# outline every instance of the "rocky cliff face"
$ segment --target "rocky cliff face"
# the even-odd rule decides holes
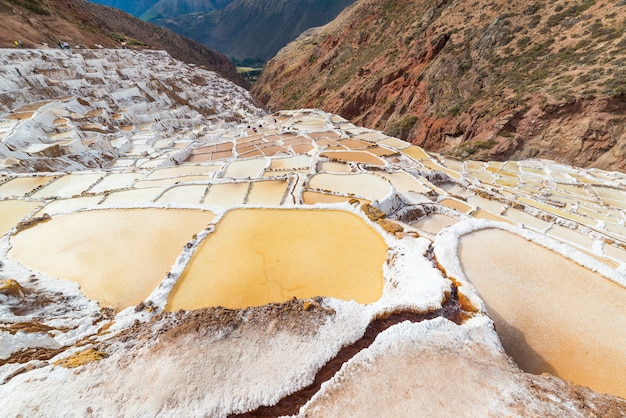
[[[278,53],[268,64],[253,91],[272,108],[319,107],[433,150],[458,157],[478,159],[548,158],[581,166],[626,170],[626,71],[624,67],[626,60],[626,2],[603,0],[536,2],[531,3],[496,1],[360,0],[325,27],[307,32]]]
[[[58,0],[46,2],[37,0],[8,1],[0,0],[0,17],[2,21],[0,28],[0,47],[15,47],[14,41],[20,39],[26,48],[39,48],[46,45],[54,48],[59,41],[71,42],[72,47],[79,43],[93,49],[96,45],[109,48],[119,48],[124,43],[137,48],[150,48],[166,50],[175,58],[185,62],[203,66],[210,70],[217,72],[240,85],[246,85],[245,80],[237,74],[235,66],[225,56],[171,31],[140,20],[119,10],[81,0]]]

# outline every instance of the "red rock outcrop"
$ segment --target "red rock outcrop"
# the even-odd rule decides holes
[[[321,28],[310,30],[278,53],[267,65],[253,92],[272,109],[315,107],[339,114],[358,124],[381,130],[431,150],[461,158],[484,159],[546,158],[577,165],[625,171],[626,75],[623,65],[626,58],[625,4],[599,0],[572,5],[564,1],[524,3],[441,0],[435,3],[422,0],[360,0],[344,11],[336,20]]]

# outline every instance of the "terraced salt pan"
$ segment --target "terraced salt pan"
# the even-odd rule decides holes
[[[375,146],[367,148],[367,152],[377,156],[380,157],[387,157],[393,155],[398,154],[398,151],[386,148]]]
[[[40,176],[38,177],[25,177],[15,178],[1,185],[0,186],[0,198],[5,197],[14,197],[12,196],[20,197],[34,190],[34,189],[47,183],[55,177],[48,176]]]
[[[626,199],[623,200],[610,198],[606,197],[602,197],[602,199],[603,203],[609,206],[610,206],[622,209],[622,210],[626,210]]]
[[[137,166],[145,169],[155,168],[161,166],[166,160],[167,154],[161,156],[161,158],[156,158],[145,161],[137,164]]]
[[[397,148],[404,154],[412,158],[417,161],[430,160],[430,157],[423,149],[416,146],[410,146],[405,148]],[[386,140],[380,142],[384,144],[391,146],[395,141]]]
[[[390,184],[386,180],[369,173],[347,174],[337,174],[322,173],[312,176],[309,182],[309,187],[313,189],[328,190],[338,193],[364,197],[371,199],[382,200],[390,194],[391,190]]]
[[[470,177],[474,178],[478,180],[483,183],[491,184],[495,183],[495,179],[494,175],[486,171],[482,172],[474,172],[470,173]]]
[[[27,267],[51,276],[79,283],[82,291],[87,297],[98,301],[103,305],[120,309],[139,304],[156,288],[193,234],[200,232],[215,217],[210,211],[148,208],[144,209],[118,209],[85,211],[53,216],[51,220],[36,225],[20,232],[11,238],[12,247],[9,256]]]
[[[256,178],[260,177],[262,172],[268,165],[269,161],[264,158],[255,158],[250,160],[235,160],[228,164],[223,177],[236,178]]]
[[[569,228],[564,227],[557,225],[552,225],[550,229],[546,233],[550,236],[560,239],[562,241],[567,242],[576,246],[584,248],[588,250],[592,250],[594,246],[594,240],[585,235],[577,232]]]
[[[459,220],[446,215],[440,214],[435,213],[427,216],[415,222],[411,223],[411,225],[423,231],[433,235],[437,234],[444,228],[459,222]]]
[[[438,202],[440,204],[445,206],[463,213],[468,213],[473,210],[473,207],[459,200],[454,199],[450,198],[445,198]]]
[[[202,199],[205,194],[207,189],[207,185],[184,185],[180,186],[174,186],[163,193],[157,200],[158,203],[177,203],[198,204],[202,203]]]
[[[241,183],[211,184],[205,197],[203,203],[207,205],[230,206],[243,204],[247,195],[249,186],[247,182]]]
[[[258,181],[252,183],[250,186],[250,190],[247,196],[246,201],[247,204],[256,205],[271,205],[280,206],[287,191],[288,181]]]
[[[352,170],[350,166],[344,163],[334,162],[322,162],[320,167],[320,171],[324,172],[335,173],[350,173]]]
[[[479,209],[471,216],[477,219],[482,219],[494,221],[507,223],[512,225],[516,224],[512,221],[485,210],[481,210]]]
[[[45,187],[31,195],[31,197],[36,199],[54,197],[69,198],[80,194],[88,189],[93,184],[102,177],[102,174],[68,174],[57,179]]]
[[[306,155],[296,155],[296,156],[285,158],[272,158],[269,168],[271,170],[292,170],[297,169],[306,168],[310,167],[312,161],[310,156]]]
[[[434,171],[439,171],[443,172],[448,175],[452,178],[457,180],[461,180],[461,175],[455,171],[449,169],[429,159],[425,160],[421,160],[418,162],[425,167],[430,169]],[[407,150],[402,150],[403,154]]]
[[[626,353],[623,349],[626,345],[626,289],[617,285],[547,249],[508,232],[499,230],[481,230],[460,237],[459,256],[464,272],[486,303],[488,312],[494,320],[503,346],[523,370],[537,374],[547,372],[589,387],[596,391],[626,396]]]
[[[307,205],[322,204],[328,204],[348,202],[353,199],[352,197],[315,192],[305,191],[302,195],[303,204]],[[371,201],[364,199],[356,199],[361,203],[371,203]]]
[[[336,160],[348,162],[362,163],[382,167],[386,166],[386,162],[372,154],[368,152],[362,151],[363,152],[355,151],[354,152],[348,151],[325,151],[320,156]]]
[[[339,144],[343,146],[347,149],[356,150],[361,150],[371,145],[370,143],[357,140],[358,139],[349,138],[347,139],[341,139],[337,141],[338,143]]]
[[[125,190],[111,193],[106,197],[102,203],[108,205],[123,204],[127,204],[150,203],[160,194],[162,189],[158,188],[144,188],[142,189],[137,189]]]
[[[609,257],[620,262],[621,263],[626,265],[626,248],[615,247],[611,245],[605,244],[603,247],[603,253]]]
[[[97,206],[102,199],[102,196],[90,196],[88,197],[83,197],[68,199],[60,199],[54,200],[47,204],[42,210],[37,213],[37,217],[45,213],[51,215],[65,212],[74,211],[74,210],[88,208]]]
[[[156,187],[171,186],[177,184],[181,184],[193,182],[205,182],[211,179],[213,177],[201,175],[188,175],[190,176],[176,177],[166,178],[154,180],[144,180],[136,182],[134,185],[135,188],[147,188]]]
[[[403,172],[381,172],[377,174],[385,178],[390,181],[396,190],[402,193],[427,193],[431,190],[426,187],[414,177],[407,173]]]
[[[16,224],[22,220],[42,203],[36,202],[30,202],[19,200],[6,200],[4,201],[0,201],[0,237],[10,231]]]
[[[145,177],[151,180],[191,175],[211,175],[220,169],[220,165],[185,165],[169,168],[156,169]]]
[[[101,193],[107,191],[118,189],[121,189],[132,186],[136,181],[144,178],[145,174],[141,173],[115,173],[105,176],[102,181],[97,184],[91,189],[88,191],[95,193]]]
[[[467,202],[472,205],[478,208],[486,210],[495,214],[499,214],[503,212],[507,205],[497,201],[489,199],[487,199],[477,195],[472,195],[467,197]]]
[[[180,309],[196,309],[208,306],[223,306],[229,308],[239,308],[289,300],[293,297],[304,298],[327,296],[364,303],[374,302],[382,295],[383,279],[382,273],[388,247],[382,237],[357,216],[349,212],[320,210],[241,209],[228,212],[199,247],[170,295],[166,309],[172,311]]]
[[[508,208],[503,216],[525,226],[532,228],[539,231],[543,231],[547,229],[551,224],[548,222],[544,221],[518,209]]]

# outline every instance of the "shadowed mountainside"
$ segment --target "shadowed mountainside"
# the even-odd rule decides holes
[[[101,5],[89,3],[83,0],[58,0],[45,2],[38,0],[0,0],[0,17],[2,21],[0,28],[0,47],[15,47],[14,41],[20,39],[26,48],[39,48],[46,45],[55,48],[58,42],[67,41],[73,46],[79,43],[91,49],[97,45],[108,48],[118,48],[124,45],[140,48],[150,48],[166,50],[175,58],[185,62],[203,66],[242,86],[246,85],[245,80],[237,74],[235,66],[223,55],[169,30],[140,20],[122,11]]]
[[[91,2],[111,7],[122,10],[128,13],[138,17],[160,1],[158,0],[92,0]]]
[[[462,158],[497,159],[549,158],[576,165],[626,171],[626,34],[626,1],[590,0],[572,3],[564,0],[554,2],[458,1],[442,0],[435,3],[423,0],[360,0],[323,28],[311,30],[283,49],[269,63],[252,91],[272,108],[318,107],[341,115],[353,121],[411,141],[430,150]]]
[[[153,19],[154,23],[167,27],[178,33],[191,38],[211,48],[215,49],[240,62],[264,62],[274,56],[278,50],[309,28],[327,23],[355,0],[307,0],[287,1],[265,0],[234,0],[224,8],[206,13],[191,13],[171,18]]]
[[[180,15],[191,13],[206,12],[226,7],[232,0],[145,0],[136,2],[131,0],[92,0],[91,2],[119,9],[147,21],[154,19],[167,18],[174,18]]]

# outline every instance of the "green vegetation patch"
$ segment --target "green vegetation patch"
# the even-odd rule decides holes
[[[453,151],[453,155],[457,157],[466,158],[475,154],[479,151],[483,150],[487,150],[493,148],[497,143],[494,139],[490,139],[486,141],[481,141],[464,143],[457,147]]]
[[[418,120],[418,117],[414,115],[409,115],[397,121],[393,122],[389,130],[388,135],[393,136],[399,138],[403,140],[407,139],[410,132],[413,128]]]
[[[8,0],[12,3],[16,5],[21,6],[37,14],[42,15],[51,15],[50,11],[44,6],[40,0]]]

